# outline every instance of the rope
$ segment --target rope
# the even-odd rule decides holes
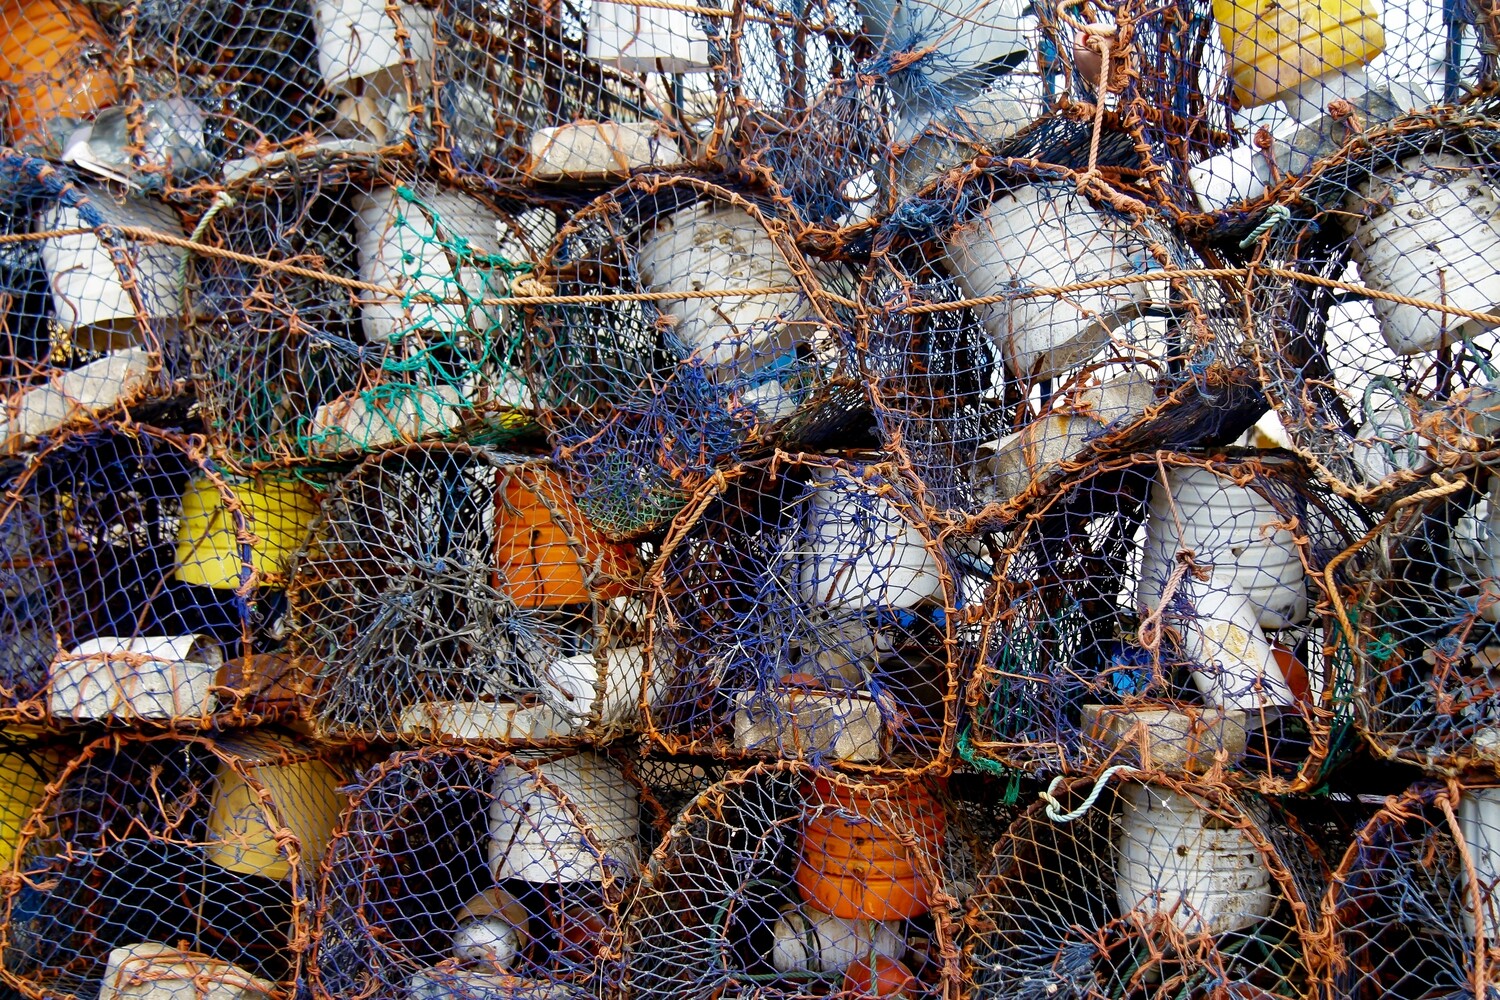
[[[1285,204],[1278,202],[1272,204],[1267,210],[1263,221],[1248,235],[1238,244],[1241,249],[1247,248],[1280,225],[1290,219],[1292,215],[1291,211]]]
[[[1200,278],[1211,279],[1242,279],[1271,276],[1470,319],[1500,327],[1500,314],[1487,313],[1373,289],[1352,283],[1265,264],[1252,264],[1236,268],[1165,268],[1154,271],[944,302],[911,304],[898,307],[897,311],[914,315],[970,309],[1022,298],[1068,295],[1075,292],[1147,282]],[[474,305],[577,305],[742,297],[806,292],[801,286],[769,286],[743,289],[609,293],[564,296],[540,295],[477,299],[440,299],[424,294],[410,294],[410,301],[426,304]],[[340,286],[405,300],[408,294],[401,290],[304,267],[195,243],[188,239],[134,226],[110,226],[102,228],[133,240],[156,243]],[[95,228],[75,227],[20,234],[0,234],[0,245],[96,232]],[[861,302],[823,289],[817,293],[827,300],[849,308],[861,308]]]
[[[1049,819],[1058,824],[1067,824],[1081,817],[1093,807],[1111,777],[1120,772],[1134,770],[1133,766],[1121,764],[1112,766],[1103,771],[1087,796],[1079,807],[1070,812],[1062,812],[1062,804],[1055,794],[1064,779],[1062,775],[1054,777],[1046,790],[1042,791],[1039,796],[1041,800],[1047,803],[1045,812]]]

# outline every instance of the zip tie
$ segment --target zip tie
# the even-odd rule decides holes
[[[1272,204],[1267,210],[1263,221],[1246,237],[1239,243],[1239,247],[1243,249],[1248,247],[1281,224],[1289,220],[1292,214],[1290,210],[1285,204],[1278,202]]]
[[[1054,777],[1046,790],[1040,793],[1040,798],[1047,803],[1046,814],[1053,822],[1061,824],[1069,823],[1081,817],[1092,808],[1111,777],[1118,772],[1135,769],[1130,765],[1121,764],[1109,767],[1100,775],[1087,797],[1077,809],[1066,813],[1061,811],[1062,804],[1054,795],[1065,776],[1059,775]]]

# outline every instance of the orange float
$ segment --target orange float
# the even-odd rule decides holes
[[[810,782],[809,799],[824,806],[804,823],[802,857],[796,873],[796,884],[803,899],[813,906],[844,919],[888,921],[916,917],[930,909],[929,891],[916,862],[918,852],[935,858],[941,849],[947,823],[939,802],[924,786],[914,783],[901,787],[846,787],[823,777]],[[915,844],[902,843],[903,831],[915,837]]]
[[[499,469],[501,500],[496,514],[497,564],[503,589],[521,607],[557,607],[624,596],[632,571],[628,547],[608,541],[579,511],[563,478],[553,469],[542,467],[523,470]],[[589,589],[586,573],[593,574],[593,591]]]
[[[15,145],[60,140],[64,137],[51,131],[61,123],[91,119],[97,111],[116,102],[119,94],[105,56],[112,46],[107,35],[86,7],[72,0],[10,0],[0,6],[0,83],[8,85],[7,120],[10,142]]]

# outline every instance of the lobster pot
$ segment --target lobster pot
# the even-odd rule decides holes
[[[966,297],[975,298],[1143,273],[1167,265],[1151,252],[1147,234],[1096,207],[1070,187],[1026,183],[999,195],[978,219],[959,226],[945,240],[945,265]],[[981,322],[1004,354],[1008,369],[1018,378],[1056,379],[1100,352],[1111,340],[1113,331],[1129,322],[1164,291],[1162,284],[1144,281],[1060,295],[1022,296],[977,308]]]
[[[1493,262],[1495,248],[1500,245],[1500,202],[1477,164],[1449,153],[1426,157],[1412,157],[1378,171],[1358,192],[1364,197],[1364,214],[1354,226],[1351,251],[1366,288],[1483,313],[1494,313],[1500,304],[1500,271]],[[1388,348],[1400,356],[1436,350],[1456,340],[1472,339],[1493,329],[1496,324],[1448,315],[1416,306],[1378,300],[1372,304]]]
[[[519,757],[496,751],[430,748],[398,753],[361,774],[353,792],[348,821],[331,846],[308,977],[315,997],[343,997],[358,989],[376,997],[471,995],[589,997],[601,981],[619,981],[619,953],[607,947],[620,933],[621,907],[636,881],[641,820],[637,789],[613,759],[595,754]]]
[[[1369,737],[1384,755],[1441,767],[1490,766],[1500,758],[1500,646],[1495,629],[1494,504],[1485,490],[1492,480],[1482,468],[1456,480],[1467,488],[1415,504],[1395,516],[1348,559],[1360,579],[1358,632],[1360,677],[1355,692]]]
[[[1169,467],[1153,486],[1148,502],[1146,528],[1137,598],[1144,609],[1159,605],[1181,551],[1191,552],[1197,566],[1207,566],[1214,578],[1214,590],[1246,596],[1254,608],[1259,625],[1273,630],[1298,625],[1308,616],[1308,582],[1296,540],[1286,525],[1290,523],[1270,497],[1228,481],[1211,469],[1198,466]]]
[[[706,33],[711,30],[695,15],[599,0],[553,8],[531,2],[500,8],[461,2],[438,12],[435,79],[443,81],[435,116],[452,137],[445,164],[455,175],[487,182],[597,184],[618,181],[640,170],[681,168],[699,160],[692,129],[713,116],[712,88],[703,69],[718,62]],[[684,93],[698,94],[707,108],[688,117],[682,110]],[[686,74],[687,85],[674,91],[668,74]]]
[[[1241,367],[1209,392],[1186,375],[1200,351],[1242,341],[1230,287],[1204,278],[1176,278],[1149,286],[1171,298],[1171,315],[1142,316],[1115,330],[1108,346],[1092,362],[1055,379],[1045,373],[1018,379],[1007,366],[1006,354],[965,301],[970,293],[939,264],[943,249],[929,238],[895,241],[869,265],[860,295],[868,316],[856,350],[869,387],[880,440],[922,482],[925,513],[936,521],[966,528],[987,506],[1016,504],[1035,491],[1045,492],[1067,464],[1118,455],[1149,441],[1152,447],[1228,436],[1229,429],[1252,421],[1265,407],[1252,372]],[[1201,268],[1204,261],[1171,237],[1156,242],[1174,250],[1174,267]]]
[[[461,423],[483,421],[489,434],[500,439],[529,425],[527,394],[518,375],[519,313],[492,304],[507,295],[512,273],[538,259],[553,230],[552,213],[541,209],[494,210],[466,195],[432,186],[380,188],[373,193],[275,182],[264,194],[215,214],[202,240],[229,251],[324,271],[328,278],[287,274],[271,266],[205,255],[196,258],[197,300],[210,318],[190,331],[199,360],[194,371],[196,393],[217,443],[241,465],[255,467],[317,458],[351,458],[386,447],[455,433]],[[363,278],[389,291],[352,294],[334,281]]]
[[[951,914],[933,908],[950,905],[943,893],[952,870],[972,874],[972,864],[945,865],[947,841],[960,838],[938,800],[939,788],[916,778],[865,783],[801,765],[768,762],[729,775],[681,812],[653,856],[629,914],[624,946],[626,987],[636,994],[669,997],[699,996],[733,982],[750,984],[772,997],[812,997],[843,989],[867,994],[871,970],[904,984],[907,997],[940,995],[953,972],[940,956],[952,943]]]
[[[1326,477],[1351,495],[1367,491],[1373,501],[1418,480],[1431,463],[1461,469],[1489,459],[1497,427],[1493,365],[1497,334],[1489,322],[1443,309],[1494,313],[1496,276],[1489,249],[1496,240],[1495,157],[1475,147],[1467,129],[1435,122],[1433,127],[1325,154],[1297,181],[1309,207],[1265,239],[1262,254],[1288,273],[1251,294],[1253,354],[1291,444],[1317,462]],[[1312,284],[1327,279],[1353,287],[1340,292]],[[1376,294],[1401,296],[1404,302],[1375,298]]]
[[[1495,851],[1500,824],[1494,813],[1496,790],[1490,780],[1469,784],[1422,783],[1388,799],[1351,841],[1334,875],[1325,900],[1333,946],[1328,976],[1330,988],[1357,1000],[1376,997],[1415,998],[1440,992],[1461,993],[1477,982],[1494,982],[1490,962],[1479,963],[1495,945],[1498,867]]]
[[[284,602],[276,589],[272,565],[283,565],[299,515],[243,502],[235,513],[227,481],[213,466],[179,448],[180,436],[137,424],[63,437],[47,447],[29,464],[10,469],[4,485],[17,501],[0,514],[0,537],[6,540],[4,577],[8,582],[4,614],[5,686],[13,709],[45,696],[47,710],[58,720],[134,718],[174,721],[202,720],[237,703],[237,691],[216,688],[218,667],[225,659],[275,648]],[[193,535],[192,523],[217,529]],[[242,483],[240,500],[255,495]]]
[[[65,997],[139,997],[161,1000],[189,987],[183,982],[199,970],[211,996],[258,996],[287,989],[298,973],[298,955],[291,943],[306,934],[311,904],[310,876],[334,820],[337,787],[346,780],[327,760],[267,731],[235,740],[129,736],[90,743],[63,771],[21,835],[17,868],[24,878],[6,894],[3,935],[6,974],[14,985],[32,994]]]
[[[331,489],[289,590],[292,642],[319,671],[317,721],[329,733],[387,738],[420,736],[521,743],[598,736],[634,728],[644,668],[640,603],[629,595],[640,565],[632,547],[607,541],[583,519],[564,481],[549,463],[468,445],[432,445],[393,450],[368,458]]]
[[[1293,462],[1268,463],[1246,450],[1208,458],[1160,452],[1066,476],[989,548],[965,548],[968,562],[998,553],[998,562],[981,561],[972,571],[1000,579],[983,614],[987,639],[973,680],[971,745],[976,754],[1014,768],[1086,773],[1123,761],[1157,773],[1215,774],[1271,792],[1304,787],[1321,775],[1329,739],[1344,739],[1350,717],[1353,653],[1335,613],[1310,615],[1294,628],[1264,629],[1252,600],[1210,569],[1173,571],[1166,583],[1172,590],[1152,606],[1136,600],[1149,564],[1152,505],[1162,473],[1189,481],[1200,474],[1234,487],[1298,524],[1297,556],[1314,572],[1316,606],[1331,582],[1344,608],[1356,597],[1357,567],[1334,563],[1365,533],[1364,513],[1329,493]]]
[[[143,346],[160,350],[159,338],[174,328],[181,311],[183,250],[154,243],[107,244],[94,232],[49,237],[41,241],[41,255],[52,292],[54,315],[78,350],[97,353]],[[184,235],[174,212],[164,203],[126,196],[101,184],[84,187],[85,203],[55,202],[40,214],[36,224],[40,231],[88,228],[102,224],[150,229],[181,239]],[[96,211],[101,222],[90,219]]]
[[[1185,988],[1191,993],[1227,989],[1232,994],[1273,993],[1284,982],[1305,982],[1310,974],[1311,918],[1321,886],[1312,846],[1278,810],[1265,801],[1153,779],[1147,783],[1119,779],[1078,818],[1064,824],[1049,819],[1047,803],[1037,803],[1013,824],[994,849],[994,862],[968,906],[964,973],[977,997],[1009,996],[1034,984],[1106,996],[1170,997]],[[1058,795],[1063,810],[1080,807],[1093,782],[1085,779]]]
[[[893,762],[930,764],[954,722],[947,700],[965,640],[953,618],[953,570],[888,468],[835,460],[782,461],[742,466],[723,488],[674,523],[655,566],[648,644],[647,723],[652,737],[668,750],[707,750],[728,755],[775,756],[869,766]]]
[[[851,421],[864,401],[851,372],[846,332],[852,319],[828,290],[843,287],[844,273],[811,265],[787,239],[771,207],[704,181],[656,179],[625,184],[574,216],[553,248],[547,276],[559,296],[600,296],[601,302],[535,307],[536,337],[526,370],[550,440],[563,460],[585,514],[611,536],[632,537],[662,526],[714,472],[727,468],[756,446],[824,440]],[[661,297],[638,303],[608,300],[615,293],[645,293]]]

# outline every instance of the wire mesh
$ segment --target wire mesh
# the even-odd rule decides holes
[[[1492,453],[1490,420],[1495,324],[1481,317],[1492,314],[1500,286],[1489,251],[1500,209],[1489,192],[1496,161],[1489,151],[1496,126],[1486,118],[1469,116],[1453,120],[1407,120],[1367,130],[1361,143],[1305,179],[1302,200],[1279,231],[1267,238],[1264,255],[1282,268],[1255,296],[1257,355],[1269,395],[1296,446],[1318,462],[1328,479],[1353,495],[1391,492],[1443,467],[1469,467]]]
[[[289,591],[293,642],[320,691],[315,717],[325,733],[390,738],[422,736],[505,742],[599,739],[636,727],[644,657],[641,640],[643,609],[630,590],[640,564],[633,546],[607,541],[583,519],[561,476],[544,460],[503,454],[474,445],[413,446],[372,456],[334,486],[324,503]]]
[[[652,739],[669,751],[738,756],[772,756],[866,767],[929,765],[951,752],[959,678],[977,645],[978,631],[965,625],[964,609],[979,606],[981,584],[963,581],[885,465],[820,458],[779,456],[737,468],[720,489],[706,491],[674,524],[651,567],[645,720]]]
[[[493,441],[523,432],[530,423],[531,402],[518,370],[522,331],[520,310],[502,303],[527,276],[552,236],[553,220],[548,210],[517,205],[503,211],[465,193],[410,179],[372,187],[336,176],[289,180],[214,214],[201,239],[207,244],[254,260],[195,254],[196,299],[203,317],[194,329],[196,387],[217,445],[238,464],[267,466],[311,458],[354,457],[392,445],[457,434],[465,424],[478,424]],[[277,264],[313,270],[286,273]],[[367,282],[382,291],[352,287]]]
[[[13,714],[56,721],[208,722],[243,717],[263,690],[264,668],[245,670],[246,657],[277,652],[283,639],[284,589],[291,559],[316,508],[313,487],[280,476],[241,479],[224,475],[205,456],[201,439],[139,425],[108,427],[62,438],[5,470],[6,503],[0,514],[5,600],[0,604],[4,705]]]
[[[558,235],[545,275],[558,296],[596,296],[599,301],[537,306],[530,336],[528,373],[554,453],[569,476],[586,516],[612,537],[632,537],[660,527],[716,472],[775,443],[812,444],[846,426],[868,403],[853,372],[847,344],[853,319],[852,280],[844,269],[812,263],[789,241],[785,222],[766,204],[705,181],[648,177],[618,188],[574,216]],[[609,298],[622,293],[642,300]]]
[[[1352,841],[1334,876],[1323,905],[1333,947],[1325,995],[1361,999],[1369,997],[1482,996],[1493,991],[1497,869],[1495,843],[1500,831],[1497,791],[1491,778],[1482,777],[1469,784],[1424,782],[1389,798]]]
[[[225,739],[127,736],[90,742],[66,768],[22,829],[14,879],[8,882],[0,934],[5,982],[26,997],[107,998],[142,995],[142,988],[254,997],[286,995],[299,973],[300,951],[308,929],[309,882],[343,805],[341,772],[323,755],[296,747],[286,736],[264,731]]]
[[[178,343],[182,303],[182,261],[180,251],[127,238],[112,226],[145,226],[181,235],[176,213],[164,204],[97,184],[79,185],[42,160],[0,149],[0,233],[15,240],[0,244],[0,392],[4,399],[0,420],[0,447],[13,452],[67,427],[91,424],[129,407],[172,394],[172,375],[180,366]]]
[[[1075,781],[1057,795],[1058,805],[1039,802],[1019,818],[994,849],[993,864],[966,911],[963,972],[966,995],[977,997],[1287,997],[1308,995],[1315,966],[1317,866],[1273,803],[1248,795],[1236,797],[1215,786],[1196,786],[1157,778],[1121,777],[1096,797],[1088,780]]]
[[[1088,772],[1115,763],[1249,782],[1272,792],[1310,786],[1353,742],[1355,663],[1338,607],[1351,608],[1358,588],[1334,566],[1361,533],[1360,512],[1321,487],[1286,453],[1239,452],[1209,458],[1159,452],[1091,467],[1033,506],[996,548],[997,585],[984,655],[971,683],[969,744],[978,755],[1012,766],[1047,772]]]
[[[348,821],[330,846],[310,964],[315,997],[599,997],[620,982],[620,912],[640,869],[640,828],[645,818],[638,790],[615,759],[594,752],[516,755],[486,749],[428,748],[397,753],[361,776],[351,797]]]
[[[1356,626],[1361,676],[1357,690],[1362,723],[1370,740],[1384,754],[1431,766],[1491,765],[1500,746],[1500,699],[1494,678],[1496,594],[1492,525],[1496,509],[1491,498],[1494,481],[1482,468],[1471,477],[1454,475],[1443,489],[1433,488],[1397,499],[1363,547],[1349,559],[1362,584],[1349,618]]]
[[[874,258],[861,291],[869,316],[860,333],[859,354],[882,440],[918,484],[929,516],[954,524],[1040,491],[1066,464],[1097,460],[1144,445],[1176,448],[1229,443],[1264,409],[1253,369],[1240,354],[1242,313],[1234,280],[1205,277],[1151,277],[1152,272],[1204,267],[1207,260],[1142,201],[1128,215],[1055,173],[985,176],[957,190],[970,207],[957,209],[953,199]]]
[[[677,997],[748,991],[774,998],[843,995],[930,997],[949,994],[956,986],[956,915],[947,862],[957,864],[955,882],[973,878],[976,863],[966,848],[948,850],[949,839],[964,842],[966,832],[953,826],[963,818],[945,811],[942,785],[914,778],[862,782],[828,771],[784,761],[768,762],[731,774],[683,811],[649,862],[630,910],[624,949],[625,989],[633,995]]]

